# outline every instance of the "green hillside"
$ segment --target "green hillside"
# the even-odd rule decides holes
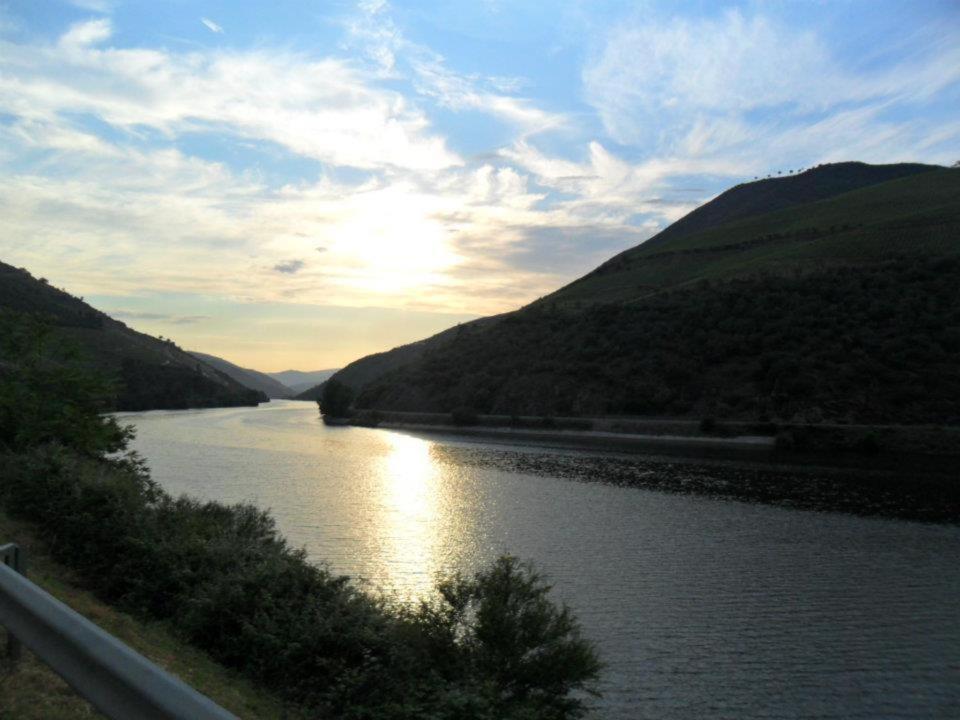
[[[798,174],[740,184],[726,191],[710,202],[696,209],[643,244],[647,249],[657,247],[680,237],[759,215],[827,199],[862,188],[921,173],[942,169],[937,166],[907,163],[888,165],[873,165],[857,162],[846,162],[821,165]]]
[[[35,278],[27,271],[0,262],[0,323],[7,335],[30,318],[49,326],[52,337],[46,341],[49,347],[76,347],[90,365],[102,370],[114,380],[114,389],[108,403],[109,408],[123,410],[168,409],[241,405],[254,405],[267,399],[263,393],[249,389],[177,347],[172,341],[158,339],[133,330],[64,291],[50,286],[46,280]],[[3,364],[4,345],[0,343],[0,369]]]
[[[466,408],[479,413],[583,415],[617,414],[733,417],[755,419],[830,419],[843,422],[960,423],[960,176],[956,170],[922,168],[919,172],[820,199],[779,207],[630,249],[581,279],[518,312],[457,327],[420,343],[359,361],[334,376],[359,390],[359,408],[445,412]],[[846,176],[849,164],[819,168],[809,172],[831,187],[831,168]],[[383,374],[368,373],[359,383],[348,371],[355,366],[372,370],[373,358]],[[774,179],[741,186],[765,198]],[[793,179],[802,190],[810,184],[802,174]]]
[[[848,192],[832,198],[738,220],[657,242],[666,232],[611,259],[592,272],[548,297],[549,302],[573,303],[626,302],[702,278],[717,280],[762,272],[782,274],[872,261],[900,253],[938,253],[956,251],[956,229],[960,220],[960,173],[945,168]],[[754,183],[758,190],[775,180]]]
[[[467,328],[476,329],[497,323],[504,315],[477,319],[444,331],[423,340],[394,348],[388,351],[368,355],[353,362],[330,376],[356,390],[361,388],[402,367],[413,364],[422,359],[424,354],[446,343]],[[298,394],[295,399],[308,400],[319,400],[324,385],[324,381]]]

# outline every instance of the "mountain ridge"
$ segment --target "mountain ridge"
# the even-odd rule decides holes
[[[111,401],[113,410],[178,409],[190,407],[253,405],[266,400],[266,396],[241,385],[228,376],[185,352],[170,340],[157,338],[139,332],[89,305],[79,298],[52,286],[44,278],[35,278],[26,270],[0,262],[0,307],[10,318],[39,317],[51,325],[58,341],[79,347],[87,357],[87,362],[113,379],[117,387]]]
[[[644,243],[624,252],[556,292],[514,312],[465,324],[400,348],[359,359],[333,377],[356,389],[360,409],[518,414],[664,414],[736,417],[827,417],[840,421],[947,422],[960,414],[960,299],[950,283],[960,284],[960,171],[906,164],[888,171],[896,177],[811,201],[778,204],[772,212],[745,215],[689,233],[677,233],[659,245]],[[835,168],[826,166],[808,172],[821,179]],[[861,177],[879,175],[854,164]],[[872,375],[888,378],[876,389]]]
[[[295,394],[293,390],[269,375],[250,368],[243,368],[220,357],[205,353],[191,350],[189,354],[231,377],[237,382],[250,389],[262,392],[270,399],[283,399],[290,398]]]

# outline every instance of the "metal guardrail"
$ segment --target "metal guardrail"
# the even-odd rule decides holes
[[[26,576],[26,564],[24,554],[18,545],[11,543],[0,546],[0,564],[6,565],[22,575]],[[6,654],[9,661],[15,663],[20,659],[22,652],[22,648],[21,644],[17,638],[12,632],[8,632]]]
[[[236,720],[235,716],[130,648],[47,593],[21,574],[25,568],[23,553],[16,545],[3,545],[0,549],[0,622],[8,631],[8,654],[12,647],[15,656],[19,655],[19,643],[25,645],[50,666],[97,709],[109,718],[117,720]]]

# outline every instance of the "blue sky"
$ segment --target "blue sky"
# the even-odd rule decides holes
[[[32,270],[138,328],[261,370],[332,368],[480,315],[511,310],[570,281],[737,182],[830,161],[953,163],[960,158],[960,8],[957,2],[536,2],[493,0],[460,3],[236,1],[6,0],[0,8],[0,259]]]

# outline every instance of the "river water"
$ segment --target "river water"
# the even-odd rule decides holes
[[[429,592],[437,572],[475,570],[502,552],[532,560],[552,580],[554,596],[570,605],[607,664],[596,718],[960,718],[960,530],[958,526],[809,511],[605,484],[603,468],[635,463],[635,474],[709,475],[712,468],[671,460],[464,441],[455,438],[359,428],[326,428],[318,419],[316,404],[276,401],[260,407],[124,414],[122,420],[137,425],[136,449],[146,458],[156,480],[169,491],[228,502],[249,502],[271,509],[288,541],[306,548],[311,559],[378,588],[415,598]]]

